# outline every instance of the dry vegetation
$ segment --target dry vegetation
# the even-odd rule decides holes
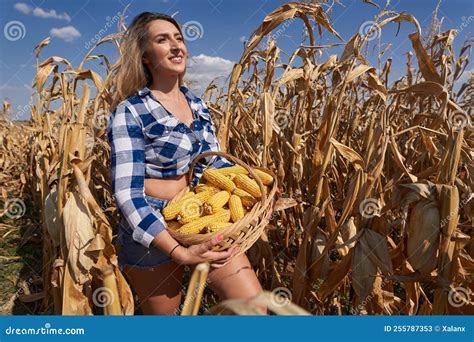
[[[276,9],[251,36],[246,49],[231,75],[227,94],[211,84],[205,95],[219,128],[219,136],[223,149],[252,165],[258,164],[274,171],[281,187],[279,208],[266,232],[248,253],[266,290],[287,288],[293,302],[313,314],[473,314],[472,300],[474,259],[473,218],[474,131],[471,122],[473,81],[466,83],[455,93],[452,86],[467,66],[470,48],[467,43],[459,53],[451,48],[456,30],[440,31],[440,23],[435,16],[429,36],[422,38],[420,23],[409,14],[383,12],[374,20],[378,25],[366,35],[356,34],[348,40],[341,54],[320,53],[335,45],[317,46],[314,35],[322,31],[333,36],[335,43],[343,43],[322,7],[314,3],[292,3]],[[52,57],[40,62],[40,52],[50,41],[46,39],[36,47],[37,67],[29,130],[12,130],[8,120],[2,122],[2,164],[3,202],[19,197],[33,199],[42,226],[42,300],[39,311],[60,314],[121,313],[134,314],[133,294],[117,266],[116,250],[113,243],[118,217],[111,195],[110,150],[105,136],[111,85],[92,69],[84,68],[98,60],[103,61],[109,75],[113,71],[106,56],[94,54],[95,46],[77,68],[61,57]],[[413,33],[409,35],[413,52],[406,55],[407,75],[390,82],[391,59],[377,67],[370,65],[367,56],[370,35],[397,28],[397,24],[409,26]],[[273,40],[265,40],[275,29],[301,19],[305,26],[305,45],[288,54],[280,50]],[[104,286],[119,297],[118,305],[94,305],[96,290]],[[118,32],[98,42],[118,45],[125,26],[121,21]],[[13,220],[3,216],[1,235]],[[246,312],[238,302],[236,312]],[[54,110],[50,109],[53,102],[61,104]],[[208,298],[205,305],[216,304]],[[22,191],[29,183],[29,193]],[[464,299],[461,305],[450,305]]]

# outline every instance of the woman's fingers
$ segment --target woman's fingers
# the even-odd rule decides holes
[[[199,254],[203,254],[210,250],[221,241],[222,241],[224,237],[223,236],[222,234],[218,234],[210,240],[206,242],[199,244],[199,248],[198,250]]]

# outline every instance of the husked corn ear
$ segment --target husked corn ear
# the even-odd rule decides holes
[[[238,174],[234,179],[235,184],[240,188],[245,191],[252,195],[254,197],[258,198],[262,196],[260,189],[256,181],[252,179],[246,175],[240,174]]]
[[[191,193],[191,195],[186,194],[179,200],[173,203],[168,204],[164,209],[163,207],[162,213],[166,221],[172,220],[176,219],[178,214],[183,214],[182,210],[186,210],[186,206],[190,206],[194,203],[201,203],[198,205],[202,205],[212,194],[209,192],[203,192],[197,194]],[[187,216],[186,214],[181,216]]]
[[[273,182],[274,181],[272,176],[269,174],[265,172],[258,169],[253,169],[253,170],[257,175],[260,179],[264,185],[271,185]]]
[[[239,165],[235,166],[228,167],[222,168],[217,170],[224,175],[230,175],[243,174],[247,175],[249,174],[247,170],[243,167]],[[273,177],[269,174],[261,170],[257,169],[252,169],[257,175],[261,180],[264,185],[271,185],[273,182]]]
[[[248,174],[248,171],[243,167],[239,165],[235,165],[237,166],[226,167],[218,169],[217,168],[218,172],[224,175],[237,174]]]
[[[203,191],[196,194],[191,198],[196,199],[197,199],[201,201],[202,203],[206,202],[209,198],[213,196],[213,192],[211,191]]]
[[[218,209],[222,208],[229,200],[230,196],[230,192],[224,190],[215,194],[206,201],[204,205],[204,210],[206,214],[212,214],[216,213]]]
[[[178,223],[184,224],[188,223],[202,216],[203,212],[203,206],[204,202],[208,200],[212,195],[210,191],[205,191],[196,194],[192,197],[186,199],[182,205],[180,211],[177,216]]]
[[[252,207],[257,201],[253,196],[244,190],[240,189],[241,188],[236,188],[233,193],[233,194],[238,196],[241,198],[242,204],[246,207]]]
[[[245,214],[244,215],[244,210],[241,199],[239,196],[232,194],[230,197],[229,202],[229,206],[231,217],[232,222],[236,222],[243,218]]]
[[[215,214],[211,215],[203,216],[182,226],[178,231],[179,233],[184,234],[198,234],[207,225],[213,222],[228,222],[230,219],[230,210],[220,210]]]
[[[232,223],[226,222],[215,222],[208,224],[205,228],[206,233],[215,232],[216,232],[231,225],[232,225]]]
[[[182,226],[179,222],[172,220],[174,221],[171,221],[167,222],[167,224],[168,228],[173,230],[177,230]]]
[[[198,193],[207,191],[212,193],[213,194],[214,194],[220,191],[220,189],[211,185],[210,185],[202,183],[200,184],[198,184],[195,188],[195,192]]]
[[[180,211],[176,218],[179,223],[181,224],[185,224],[197,219],[198,218],[202,216],[203,211],[202,207],[203,206],[196,202],[191,204],[190,204],[184,209]]]
[[[231,192],[236,188],[236,184],[233,181],[217,171],[216,169],[211,169],[207,168],[203,173],[203,177],[206,181],[212,185],[224,190]]]

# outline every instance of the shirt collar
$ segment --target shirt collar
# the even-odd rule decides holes
[[[203,105],[202,100],[194,95],[188,88],[181,84],[180,89],[183,93],[188,101],[192,110],[207,121],[211,121],[210,113]],[[156,101],[150,89],[146,86],[138,91],[138,95],[143,98],[147,96],[151,97]]]

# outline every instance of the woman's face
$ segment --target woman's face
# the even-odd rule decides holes
[[[167,75],[172,76],[178,76],[184,73],[186,64],[187,50],[182,36],[179,31],[171,22],[164,20],[154,20],[148,24],[148,45],[142,61],[146,64],[153,75],[158,75],[163,76]]]

